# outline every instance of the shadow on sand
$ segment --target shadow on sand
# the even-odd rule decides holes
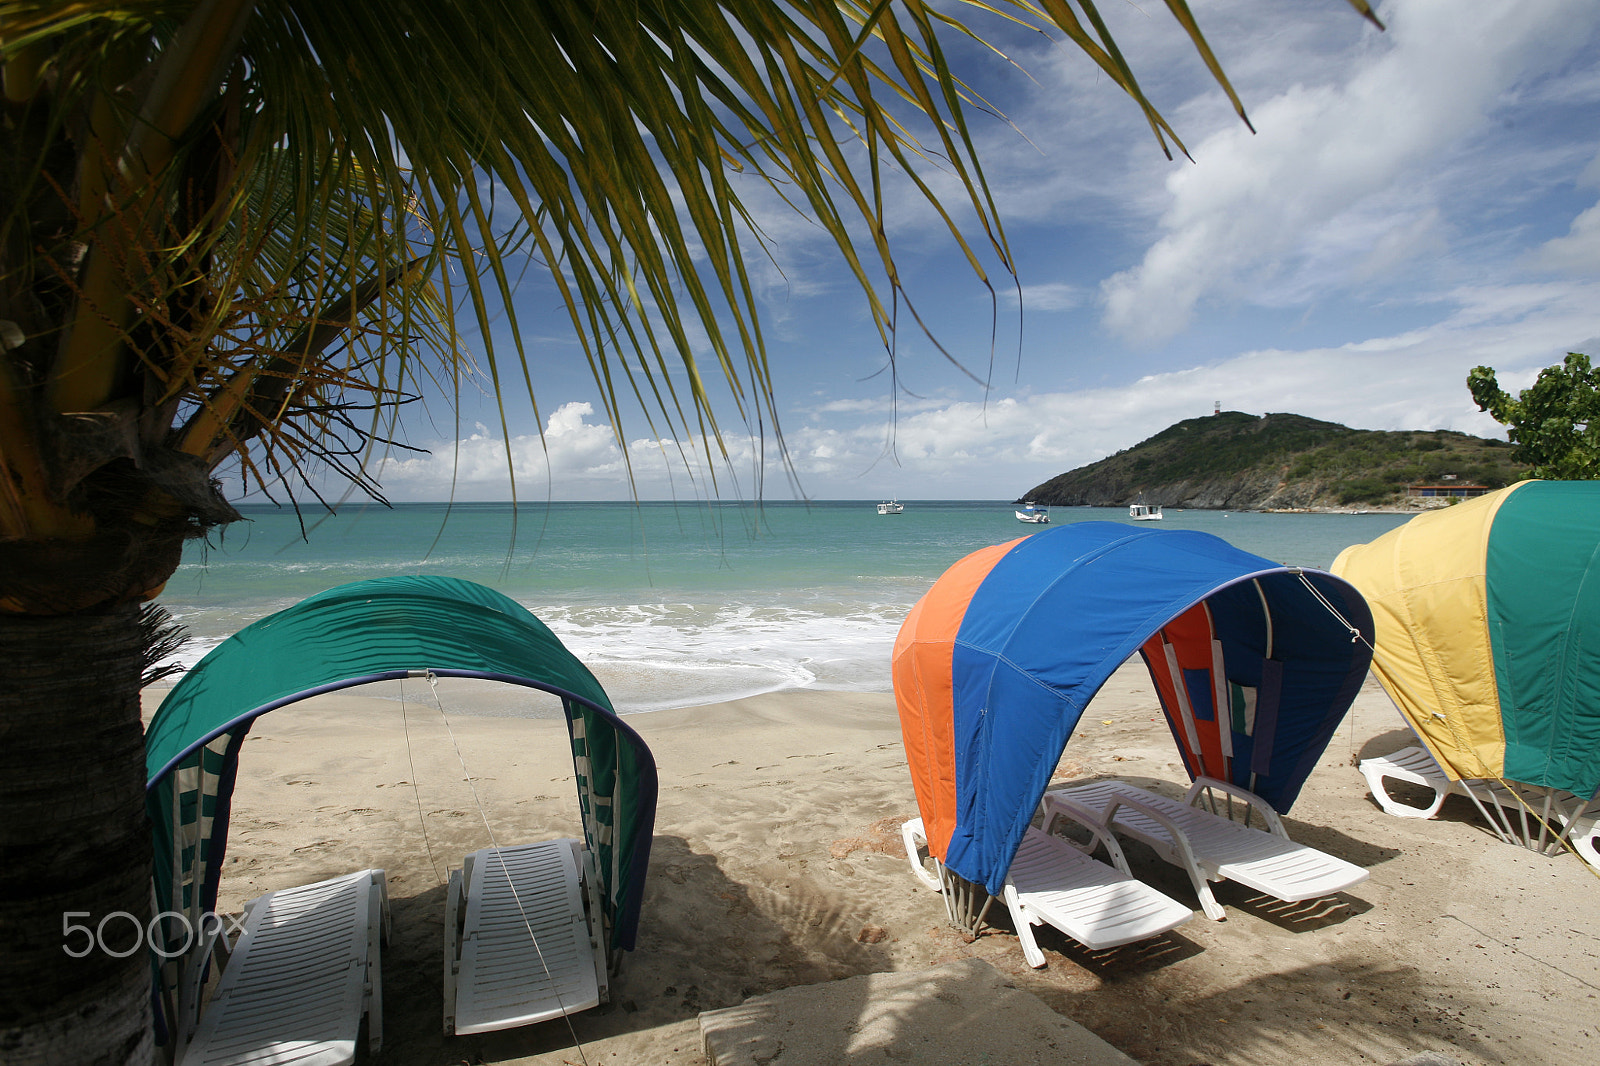
[[[698,1013],[739,1004],[750,997],[782,988],[892,968],[882,947],[856,941],[860,916],[802,892],[794,895],[729,879],[713,855],[695,852],[681,836],[655,836],[637,950],[626,955],[610,990],[610,1003],[565,1019],[491,1033],[445,1037],[442,1030],[444,888],[434,887],[410,897],[391,899],[395,933],[383,957],[384,1047],[374,1061],[409,1066],[499,1062],[551,1055],[553,1061],[581,1062],[577,1048],[611,1037],[657,1029],[683,1036],[672,1049],[689,1056],[699,1054]],[[669,911],[673,920],[651,923],[651,914]]]

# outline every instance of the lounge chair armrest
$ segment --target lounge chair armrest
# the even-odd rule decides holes
[[[609,980],[620,963],[620,958],[614,959],[610,946],[610,926],[606,919],[601,893],[601,882],[597,870],[595,853],[583,842],[573,840],[573,846],[578,858],[580,874],[580,887],[585,894],[587,920],[589,927],[591,948],[595,954],[597,987],[602,1004],[609,1001]]]
[[[390,901],[387,886],[386,870],[378,868],[370,869],[379,904],[379,915],[381,926],[381,943],[385,946],[389,945],[392,935],[392,922]]]
[[[391,929],[386,873],[383,869],[371,868],[365,872],[369,878],[367,927],[368,947],[367,953],[366,1004],[368,1054],[376,1055],[382,1048],[383,1006],[381,972],[381,956],[383,947],[389,945]]]
[[[203,991],[211,965],[225,965],[230,953],[230,945],[225,932],[227,921],[218,915],[202,915],[190,949],[181,957],[178,987],[177,1014],[173,1027],[174,1046],[179,1059],[193,1036],[198,1024]]]
[[[1193,871],[1201,869],[1194,855],[1186,833],[1165,813],[1133,796],[1121,792],[1112,796],[1103,813],[1105,823],[1108,827],[1113,825],[1118,807],[1126,807],[1152,819],[1165,828],[1181,860],[1180,864]]]
[[[461,925],[464,909],[464,874],[462,869],[453,869],[449,872],[446,893],[446,914],[443,933],[443,1004],[443,1031],[446,1036],[454,1036],[456,990],[460,961],[462,929]]]
[[[1077,823],[1089,831],[1093,839],[1084,847],[1071,840],[1063,841],[1088,854],[1092,854],[1097,842],[1104,846],[1113,866],[1123,873],[1132,876],[1124,853],[1109,826],[1109,818],[1103,818],[1087,806],[1067,796],[1045,793],[1040,806],[1044,813],[1042,829],[1047,836],[1054,836],[1053,831],[1058,818]]]
[[[1209,777],[1203,776],[1195,779],[1184,797],[1184,801],[1188,806],[1200,807],[1201,796],[1208,791],[1218,791],[1240,800],[1261,813],[1269,831],[1282,838],[1290,839],[1277,812],[1261,796],[1232,783]]]

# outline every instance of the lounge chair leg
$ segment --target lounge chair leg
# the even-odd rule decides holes
[[[1415,807],[1399,802],[1389,795],[1383,783],[1387,775],[1364,768],[1362,771],[1367,780],[1370,793],[1383,811],[1395,817],[1406,818],[1431,819],[1435,817],[1447,796],[1447,792],[1429,784],[1434,790],[1433,802],[1426,808]]]
[[[925,887],[937,892],[943,891],[939,880],[927,871],[923,864],[924,853],[927,845],[923,823],[919,817],[902,823],[902,837],[906,853],[914,875]]]
[[[1208,882],[1203,875],[1196,870],[1191,870],[1191,880],[1195,885],[1197,894],[1203,911],[1206,917],[1214,921],[1221,921],[1226,919],[1226,909],[1216,900]]]
[[[1388,756],[1363,759],[1357,768],[1366,780],[1371,794],[1382,810],[1394,817],[1431,819],[1435,816],[1450,793],[1457,790],[1430,754],[1420,747],[1413,746],[1396,751]],[[1424,809],[1399,802],[1389,795],[1384,785],[1385,778],[1404,781],[1432,788],[1434,795],[1431,804]]]
[[[1600,852],[1596,849],[1597,833],[1592,829],[1588,834],[1575,836],[1571,840],[1572,846],[1586,863],[1595,869],[1600,870]]]
[[[1047,962],[1041,950],[1038,946],[1032,931],[1033,922],[1020,905],[1014,889],[1008,885],[1004,890],[1004,898],[1016,929],[1017,936],[1025,958],[1031,968],[1046,968]]]

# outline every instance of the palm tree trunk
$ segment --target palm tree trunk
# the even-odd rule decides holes
[[[150,917],[150,834],[144,812],[144,749],[138,697],[142,658],[139,605],[125,604],[90,613],[52,617],[0,615],[0,881],[0,1061],[16,1066],[51,1063],[153,1063],[150,963],[143,936]]]

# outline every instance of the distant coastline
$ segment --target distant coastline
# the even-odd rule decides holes
[[[1417,512],[1449,504],[1447,496],[1413,494],[1410,486],[1430,486],[1429,493],[1489,491],[1519,481],[1526,472],[1512,460],[1509,443],[1450,431],[1369,431],[1288,413],[1260,415],[1221,411],[1215,415],[1182,421],[1122,452],[1056,476],[1018,497],[1048,506],[1125,507],[1136,501],[1171,508],[1282,513]]]
[[[1290,514],[1353,515],[1376,514],[1410,515],[1450,506],[1452,501],[1447,497],[1411,497],[1402,503],[1366,506],[1320,505],[1285,507],[1218,507],[1165,505],[1166,511],[1175,513],[1188,510],[1262,514]],[[1056,505],[1054,506],[1081,506],[1110,511],[1126,511],[1126,504],[1110,503],[1104,504]]]

